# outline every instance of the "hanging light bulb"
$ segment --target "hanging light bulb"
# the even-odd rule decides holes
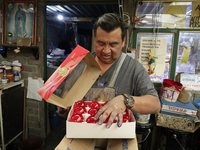
[[[59,20],[63,20],[63,16],[59,14],[57,17]]]

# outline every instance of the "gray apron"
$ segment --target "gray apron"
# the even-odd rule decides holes
[[[95,87],[90,88],[90,89],[86,94],[83,99],[85,101],[95,101],[104,102],[108,101],[112,99],[116,96],[116,92],[114,86],[118,75],[124,61],[126,57],[126,54],[122,53],[120,57],[118,62],[117,63],[116,67],[113,73],[108,86],[106,87],[101,86]]]

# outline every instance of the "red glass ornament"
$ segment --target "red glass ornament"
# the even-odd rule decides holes
[[[88,110],[88,114],[92,115],[90,116],[95,116],[98,111],[98,109],[92,109],[92,108]]]
[[[87,123],[97,123],[99,120],[100,119],[96,120],[95,120],[93,116],[89,116],[86,120]]]
[[[77,114],[81,115],[86,112],[87,112],[86,108],[81,106],[74,108],[74,114]]]
[[[99,103],[95,101],[94,101],[90,103],[89,106],[90,108],[97,109],[102,106],[99,104],[101,103]]]
[[[73,114],[71,118],[72,122],[83,122],[83,118],[84,119],[82,115],[74,114],[74,116]]]
[[[116,118],[113,122],[113,123],[117,123],[117,122]]]
[[[123,118],[128,116],[128,110],[126,109],[123,113]]]
[[[124,117],[123,119],[123,123],[128,122],[129,122],[129,118],[128,117]]]
[[[74,107],[81,107],[79,106],[83,107],[86,107],[86,103],[85,102],[80,100],[80,101],[75,102]]]

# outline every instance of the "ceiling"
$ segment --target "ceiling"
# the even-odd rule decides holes
[[[105,3],[97,4],[93,3],[87,4],[88,3],[77,4],[49,5],[46,6],[46,16],[47,22],[50,21],[58,22],[57,16],[58,14],[62,14],[64,16],[63,20],[65,23],[69,23],[76,22],[77,24],[78,29],[82,29],[89,30],[93,29],[94,23],[97,19],[97,18],[105,13],[109,13],[110,12],[120,14],[118,13],[122,11],[118,9],[120,5],[115,2],[114,4],[110,3],[106,4],[106,1]],[[146,16],[143,20],[143,21],[147,20],[146,26],[150,26],[154,23],[152,22],[153,18],[153,14],[156,12],[158,14],[162,14],[163,12],[163,1],[162,3],[156,2],[145,2],[140,5],[138,2],[137,7],[138,5],[137,13],[137,17]],[[192,4],[187,5],[187,14],[186,12],[187,17],[186,19],[191,16]],[[137,24],[138,27],[143,26],[142,24]]]
[[[76,22],[77,24],[78,29],[82,29],[89,30],[93,29],[94,24],[98,17],[104,14],[105,13],[115,13],[119,14],[119,8],[118,4],[70,4],[66,5],[46,5],[46,16],[47,22],[50,21],[59,21],[57,18],[57,17],[60,13],[63,17],[63,20],[65,23]]]

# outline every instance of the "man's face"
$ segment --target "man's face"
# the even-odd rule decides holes
[[[125,43],[125,37],[123,41],[122,42],[121,33],[122,32],[120,27],[116,29],[115,30],[108,33],[99,27],[98,26],[96,33],[95,41],[96,55],[101,63],[110,64],[116,61],[119,57],[122,49]]]

